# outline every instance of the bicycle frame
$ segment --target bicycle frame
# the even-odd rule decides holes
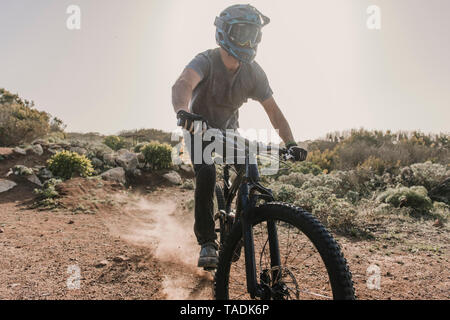
[[[249,155],[247,154],[245,158],[245,170],[240,170],[237,176],[231,184],[229,172],[230,165],[225,165],[224,170],[224,195],[226,203],[226,212],[230,213],[232,203],[237,194],[240,205],[239,212],[236,212],[236,218],[241,220],[244,246],[246,273],[247,289],[252,299],[256,297],[265,298],[268,293],[262,286],[258,284],[256,270],[255,253],[253,233],[251,222],[258,199],[262,199],[269,202],[274,200],[271,190],[266,188],[259,183],[259,176],[258,169],[256,164],[252,165],[249,164]],[[271,267],[273,268],[281,265],[278,241],[277,229],[274,221],[268,221],[268,235],[271,263]],[[280,275],[280,270],[273,271],[272,278],[277,279]]]

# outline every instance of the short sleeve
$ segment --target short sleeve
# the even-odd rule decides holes
[[[190,68],[197,72],[202,79],[206,77],[207,76],[209,72],[210,64],[209,60],[203,53],[199,53],[186,67],[186,68]]]
[[[255,62],[253,62],[253,70],[255,82],[254,81],[255,85],[252,93],[251,98],[261,102],[265,101],[273,95],[273,92],[269,84],[268,78],[267,77],[263,69]]]

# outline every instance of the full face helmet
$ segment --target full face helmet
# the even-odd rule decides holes
[[[270,19],[264,15],[251,5],[234,5],[227,8],[220,13],[219,17],[216,17],[214,25],[216,26],[216,41],[218,45],[235,58],[245,63],[251,63],[255,58],[257,51],[257,47],[261,40],[262,34],[261,29],[270,22]]]

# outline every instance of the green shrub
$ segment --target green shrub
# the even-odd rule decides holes
[[[121,149],[128,148],[132,145],[124,139],[124,138],[113,135],[109,136],[108,136],[104,139],[103,143],[109,147],[113,150],[116,151]]]
[[[320,166],[321,168],[330,172],[334,170],[348,170],[363,166],[370,168],[379,175],[386,171],[392,173],[398,168],[416,163],[421,163],[430,160],[435,163],[448,164],[450,159],[450,139],[448,134],[428,135],[418,132],[401,132],[393,133],[389,131],[370,131],[362,129],[339,132],[328,134],[326,138],[313,141],[308,146],[309,151],[308,160]]]
[[[334,168],[335,166],[336,156],[334,151],[330,151],[329,149],[325,149],[324,151],[317,150],[313,150],[310,152],[308,154],[307,160],[321,168],[327,172],[331,172]]]
[[[172,167],[172,147],[164,142],[163,144],[156,142],[150,142],[141,149],[142,154],[143,154],[145,159],[145,163],[151,165],[153,169],[164,169]]]
[[[42,189],[35,189],[34,191],[38,196],[39,198],[44,199],[50,198],[54,198],[59,196],[59,194],[56,189],[56,186],[62,182],[62,180],[54,178],[52,178],[45,182]]]
[[[380,194],[377,198],[378,201],[390,204],[397,208],[402,207],[409,207],[420,213],[429,213],[433,206],[431,200],[428,196],[427,191],[423,186],[415,186],[411,187],[405,187],[389,188],[384,192]]]
[[[156,141],[162,143],[167,143],[173,146],[178,142],[171,141],[171,133],[156,129],[137,129],[133,130],[125,130],[120,132],[118,136],[129,139],[134,139],[132,140],[138,142],[149,141]]]
[[[300,189],[290,184],[286,184],[278,182],[273,183],[270,187],[276,200],[294,204],[314,214],[328,227],[334,230],[346,233],[352,232],[356,227],[356,218],[357,212],[353,204],[342,198],[338,198],[334,193],[334,190],[329,187],[322,185],[316,184],[316,181],[308,185],[304,184]],[[307,176],[313,177],[311,174]],[[325,177],[326,175],[321,175]]]
[[[270,186],[271,190],[272,189],[274,196],[277,201],[290,202],[294,201],[296,198],[298,193],[300,193],[300,189],[297,188],[292,185],[288,184],[280,183],[276,183]]]
[[[424,186],[427,190],[431,190],[432,188],[437,186],[444,180],[450,176],[450,170],[446,170],[446,166],[439,164],[434,164],[429,161],[423,163],[417,163],[410,166],[413,173],[413,179],[412,183],[415,185],[419,185]]]
[[[84,177],[90,176],[94,171],[90,160],[86,156],[77,154],[76,152],[65,151],[57,153],[50,158],[47,162],[47,166],[54,176],[59,177],[65,179],[69,179],[75,176],[79,176]]]
[[[318,165],[313,163],[309,161],[306,161],[302,162],[297,162],[293,164],[290,171],[299,173],[308,174],[318,175],[322,173],[324,171]]]
[[[361,165],[361,168],[367,169],[375,172],[376,174],[381,175],[383,174],[387,166],[386,162],[383,160],[377,157],[373,156],[369,156]]]
[[[50,129],[50,122],[51,117],[48,113],[34,109],[34,103],[24,100],[23,100],[16,95],[12,94],[4,89],[0,89],[0,146],[12,146],[31,141],[48,133]]]
[[[436,202],[433,203],[433,207],[432,212],[436,215],[440,217],[441,217],[442,220],[447,221],[450,216],[450,206],[445,203],[436,201]]]
[[[51,209],[56,208],[59,204],[57,200],[56,200],[60,195],[56,189],[56,186],[62,182],[62,180],[53,178],[45,182],[42,189],[35,189],[34,191],[37,195],[37,201],[33,205],[34,208],[38,207],[44,209]]]
[[[148,144],[148,142],[140,142],[142,143],[138,143],[134,148],[134,152],[137,153],[141,152],[141,150],[144,146]]]
[[[307,180],[312,178],[314,176],[311,174],[306,174],[295,172],[289,173],[291,174],[280,176],[278,179],[278,181],[284,184],[288,184],[294,186],[298,188],[302,187],[302,186]]]

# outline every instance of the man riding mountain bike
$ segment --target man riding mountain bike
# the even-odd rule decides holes
[[[266,74],[255,60],[257,47],[261,40],[261,29],[270,22],[269,18],[250,5],[233,5],[222,11],[215,21],[216,31],[216,41],[219,47],[200,53],[187,65],[172,88],[172,103],[178,119],[178,124],[190,132],[192,137],[194,133],[194,121],[204,121],[209,127],[223,130],[239,128],[238,109],[250,98],[260,102],[267,114],[274,128],[278,130],[280,136],[296,161],[306,160],[307,152],[298,146],[294,140],[289,124],[275,101]],[[201,247],[198,267],[213,268],[217,266],[218,260],[214,215],[214,193],[216,181],[216,170],[214,164],[207,164],[204,160],[200,163],[194,162],[194,139],[191,139],[191,145],[189,149],[196,177],[195,200],[195,218],[194,231],[198,242]],[[208,144],[203,141],[201,146],[202,152]]]

